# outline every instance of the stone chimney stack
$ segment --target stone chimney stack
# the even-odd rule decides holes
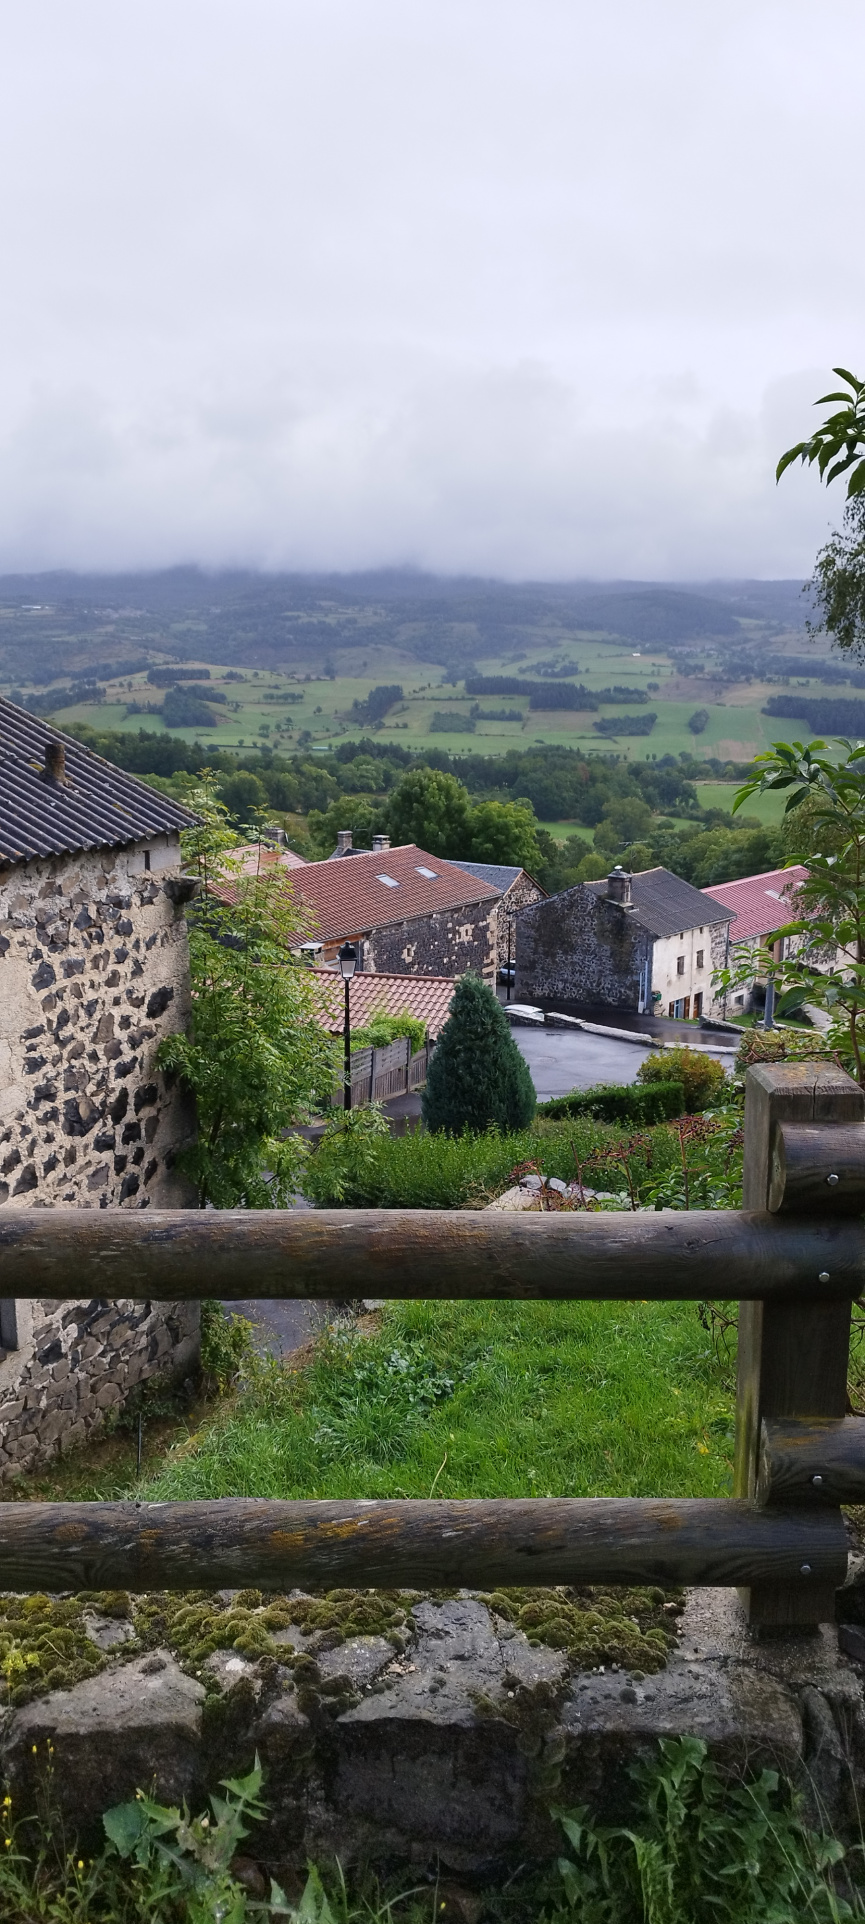
[[[352,846],[353,832],[349,829],[338,831],[337,838],[337,847],[335,852],[337,856],[342,856],[352,851]]]
[[[373,853],[380,854],[390,849],[391,844],[389,835],[385,834],[377,834],[373,836],[372,847]]]
[[[608,876],[607,881],[607,898],[625,907],[632,906],[632,876],[617,864]]]
[[[60,741],[49,740],[46,744],[44,770],[46,779],[63,785],[66,781],[65,768],[65,745]]]

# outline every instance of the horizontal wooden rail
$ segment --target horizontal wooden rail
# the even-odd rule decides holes
[[[49,1299],[320,1298],[534,1299],[663,1300],[703,1298],[824,1302],[858,1297],[865,1286],[865,1227],[857,1221],[816,1220],[729,1211],[500,1214],[485,1211],[373,1210],[220,1212],[56,1209],[45,1211],[0,1211],[0,1297]]]
[[[847,1565],[846,1533],[837,1510],[760,1509],[742,1500],[568,1499],[557,1500],[308,1502],[227,1499],[184,1503],[12,1503],[0,1505],[0,1583],[4,1589],[33,1592],[110,1588],[131,1590],[242,1587],[284,1591],[296,1586],[412,1587],[606,1583],[735,1585],[771,1579],[807,1601],[808,1590],[842,1583]]]
[[[767,1419],[762,1423],[757,1498],[763,1504],[817,1503],[840,1504],[865,1504],[865,1417],[801,1419]]]

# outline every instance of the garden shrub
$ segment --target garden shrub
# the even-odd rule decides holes
[[[736,1073],[743,1075],[748,1067],[764,1063],[773,1063],[789,1060],[834,1060],[833,1053],[819,1034],[788,1029],[770,1029],[753,1028],[744,1031],[735,1062]]]
[[[581,1115],[594,1117],[601,1121],[649,1124],[671,1120],[683,1114],[686,1108],[684,1087],[681,1082],[667,1079],[642,1085],[601,1084],[583,1091],[574,1091],[539,1105],[538,1115],[555,1119]]]
[[[467,1130],[483,1130],[492,1125],[508,1130],[527,1126],[534,1114],[537,1102],[529,1069],[510,1032],[509,1023],[492,990],[477,977],[468,974],[458,981],[450,1007],[451,1011],[430,1064],[422,1105],[423,1118],[429,1131],[458,1135]]]
[[[638,1071],[638,1082],[651,1083],[675,1081],[683,1086],[686,1108],[689,1113],[695,1113],[712,1105],[720,1096],[726,1080],[726,1072],[723,1065],[716,1058],[681,1043],[672,1049],[654,1052],[646,1057]]]

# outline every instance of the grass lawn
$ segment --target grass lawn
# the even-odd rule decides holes
[[[391,1305],[375,1320],[372,1334],[349,1327],[322,1343],[307,1366],[287,1373],[274,1368],[257,1373],[228,1410],[171,1452],[161,1470],[140,1489],[148,1499],[240,1496],[314,1498],[598,1496],[709,1496],[730,1493],[734,1388],[732,1370],[718,1363],[694,1304],[531,1304],[423,1302]]]
[[[735,828],[741,816],[754,817],[767,826],[775,826],[782,820],[788,796],[785,792],[754,795],[744,805],[738,816],[731,818],[731,826]],[[701,781],[696,784],[699,803],[706,808],[726,809],[732,811],[733,803],[741,785],[737,782],[728,783],[724,782]]]

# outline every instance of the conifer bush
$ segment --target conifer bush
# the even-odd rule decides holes
[[[512,1038],[508,1021],[492,990],[476,976],[466,975],[457,983],[447,1021],[431,1061],[422,1104],[423,1119],[429,1131],[458,1135],[467,1130],[482,1131],[492,1126],[511,1131],[526,1127],[535,1113],[536,1096],[528,1066]]]

